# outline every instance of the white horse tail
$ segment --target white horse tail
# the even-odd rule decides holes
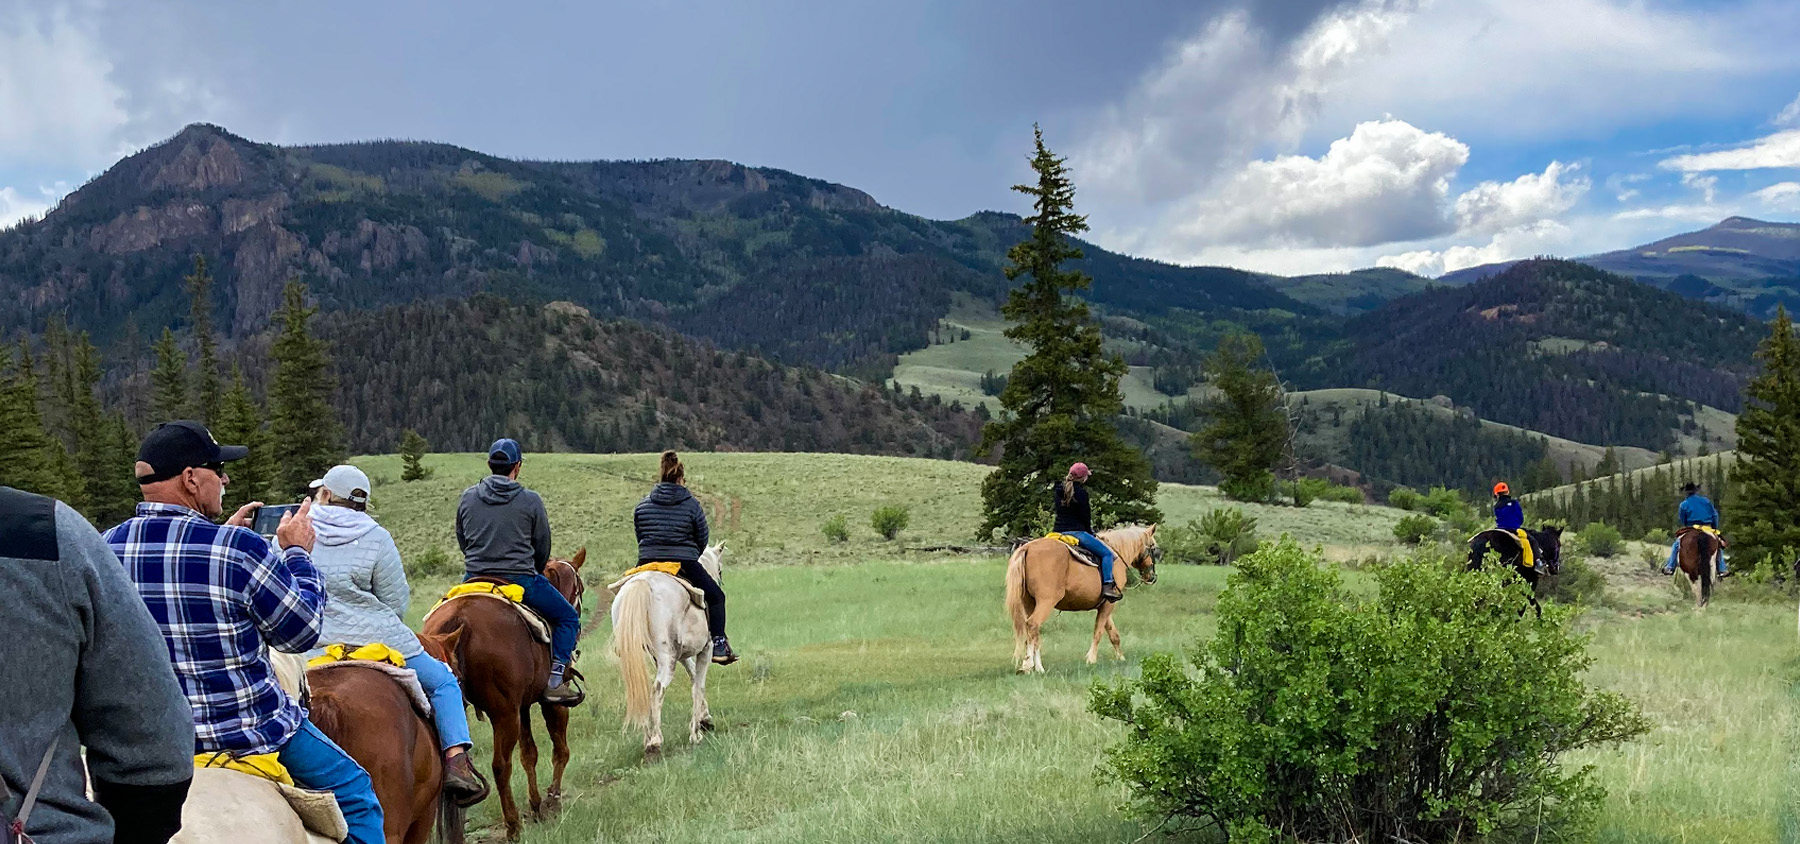
[[[1029,614],[1025,606],[1024,595],[1025,589],[1024,563],[1027,545],[1021,545],[1010,557],[1006,574],[1005,604],[1011,619],[1014,633],[1015,644],[1014,661],[1018,661],[1023,657],[1026,644],[1026,627]]]
[[[612,608],[613,624],[610,648],[618,664],[626,699],[625,726],[647,729],[651,715],[650,679],[646,665],[651,645],[651,588],[645,577],[634,577],[621,586]]]

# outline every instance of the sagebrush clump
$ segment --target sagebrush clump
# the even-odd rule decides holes
[[[1619,695],[1587,688],[1585,639],[1570,633],[1567,611],[1551,608],[1541,620],[1527,610],[1527,596],[1510,572],[1464,572],[1447,560],[1423,556],[1376,569],[1379,595],[1360,599],[1342,586],[1338,574],[1286,538],[1240,561],[1217,605],[1218,633],[1189,652],[1191,665],[1171,653],[1146,658],[1140,679],[1093,687],[1091,709],[1130,728],[1107,753],[1105,771],[1128,787],[1137,814],[1184,830],[1217,829],[1233,841],[1465,841],[1521,833],[1557,841],[1582,834],[1605,799],[1587,768],[1569,770],[1559,760],[1569,751],[1632,739],[1649,729],[1634,703]]]
[[[910,520],[910,512],[907,507],[896,505],[888,505],[876,509],[871,515],[871,527],[886,540],[894,540],[902,530],[906,528]]]

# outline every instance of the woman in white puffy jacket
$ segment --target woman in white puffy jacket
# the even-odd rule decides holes
[[[445,790],[455,802],[466,807],[484,799],[489,788],[472,767],[466,751],[472,744],[462,691],[451,669],[427,653],[404,619],[411,594],[399,552],[391,534],[366,512],[371,484],[365,473],[351,465],[337,465],[312,484],[315,498],[311,512],[316,536],[312,559],[326,585],[327,597],[320,645],[344,643],[356,646],[379,643],[396,650],[415,673],[432,705],[435,727],[444,750]]]

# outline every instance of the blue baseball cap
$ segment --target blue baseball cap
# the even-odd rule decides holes
[[[522,462],[522,451],[518,443],[510,438],[502,438],[494,442],[489,448],[489,462],[504,463],[510,465]]]

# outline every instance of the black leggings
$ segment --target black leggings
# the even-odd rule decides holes
[[[706,610],[710,634],[715,637],[726,636],[726,595],[716,581],[698,562],[684,562],[680,563],[679,576],[701,590],[704,594],[707,606]]]

